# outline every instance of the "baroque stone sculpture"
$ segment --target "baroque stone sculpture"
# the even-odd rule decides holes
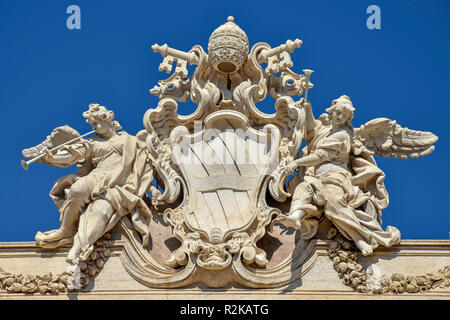
[[[57,247],[73,241],[73,246],[68,256],[68,261],[86,260],[92,252],[94,243],[104,234],[113,228],[121,217],[130,214],[135,228],[142,234],[143,246],[147,244],[149,235],[147,225],[151,212],[143,199],[147,191],[151,192],[155,188],[149,185],[153,179],[153,170],[150,159],[147,155],[145,143],[137,138],[122,131],[119,123],[114,120],[114,113],[103,106],[96,104],[91,104],[88,111],[82,113],[95,132],[95,137],[88,139],[84,139],[73,129],[67,126],[55,129],[50,137],[51,141],[59,140],[58,137],[74,135],[81,138],[76,142],[59,147],[56,154],[52,154],[46,146],[47,140],[41,144],[42,148],[28,149],[23,151],[24,156],[34,156],[37,149],[45,155],[40,160],[54,166],[67,167],[76,164],[80,167],[77,173],[62,177],[55,184],[50,194],[60,213],[61,226],[59,229],[36,234],[36,242],[38,246],[49,248]]]
[[[52,248],[72,244],[67,260],[72,267],[86,269],[86,260],[92,260],[96,241],[117,226],[126,242],[123,265],[133,278],[148,286],[163,288],[182,287],[199,281],[216,288],[231,283],[258,288],[280,287],[298,279],[310,268],[313,243],[321,221],[329,220],[329,239],[339,236],[347,250],[354,244],[365,255],[369,255],[380,245],[388,247],[400,242],[400,232],[394,227],[381,228],[382,210],[388,206],[388,195],[384,186],[384,174],[373,159],[375,154],[383,157],[416,158],[430,154],[438,137],[430,133],[403,128],[394,121],[383,118],[374,119],[359,128],[352,128],[351,121],[356,111],[349,97],[344,95],[332,101],[330,108],[316,121],[307,94],[313,86],[309,80],[312,70],[305,69],[301,75],[292,71],[291,53],[303,43],[297,39],[273,48],[268,43],[257,43],[250,49],[246,33],[236,25],[232,16],[227,22],[214,31],[209,39],[208,54],[199,44],[187,52],[156,44],[151,47],[164,58],[158,69],[172,74],[149,91],[159,98],[158,106],[146,112],[143,119],[145,129],[133,136],[121,130],[113,112],[98,104],[91,104],[83,115],[94,130],[93,138],[85,138],[68,126],[59,127],[40,145],[23,151],[25,169],[33,162],[46,163],[52,166],[66,167],[76,164],[79,168],[76,174],[65,176],[56,182],[50,194],[60,213],[60,229],[36,234],[36,244],[44,248]],[[301,237],[297,239],[292,254],[275,266],[267,269],[268,259],[264,246],[258,243],[275,224],[300,230]],[[163,221],[169,225],[178,243],[164,265],[152,257],[148,248],[152,238],[151,229],[155,217],[163,211]],[[269,94],[274,98],[276,113],[267,115],[256,107],[256,103],[265,99]],[[178,103],[189,99],[199,106],[191,115],[178,115]],[[192,76],[188,75],[187,64],[197,66]],[[335,266],[344,274],[343,267],[338,261]],[[357,280],[355,288],[361,290],[361,280]],[[303,140],[308,145],[299,152]],[[71,291],[81,286],[71,285]],[[336,256],[337,246],[331,254]]]

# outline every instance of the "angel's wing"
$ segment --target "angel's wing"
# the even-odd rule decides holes
[[[49,136],[41,143],[33,147],[22,150],[22,154],[25,158],[30,159],[34,158],[42,154],[43,149],[46,148],[51,149],[80,136],[80,134],[74,129],[67,125],[66,125],[55,128]],[[41,163],[46,163],[42,158],[36,162]]]
[[[405,159],[408,157],[413,158],[429,155],[434,149],[433,145],[439,138],[430,132],[418,131],[402,127],[396,123],[396,121],[385,118],[378,118],[370,121],[358,128],[354,130],[354,137],[355,141],[359,140],[364,146],[381,157],[391,157]]]

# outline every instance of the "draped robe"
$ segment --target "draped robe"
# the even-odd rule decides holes
[[[300,209],[306,212],[301,224],[301,232],[304,239],[311,239],[317,232],[319,218],[324,214],[347,239],[361,240],[374,250],[379,244],[388,247],[400,242],[400,232],[396,227],[388,226],[385,232],[381,227],[381,213],[388,205],[388,195],[384,185],[385,173],[377,167],[373,156],[366,154],[355,155],[352,150],[352,130],[349,128],[335,132],[331,132],[331,127],[320,124],[315,128],[315,135],[302,153],[307,154],[316,153],[326,161],[314,167],[307,167],[290,184],[289,188],[292,190],[294,184],[297,184],[292,199],[291,210]]]
[[[131,213],[132,222],[136,230],[140,232],[144,239],[149,237],[148,222],[151,212],[143,199],[153,179],[153,171],[145,143],[121,130],[115,137],[108,139],[99,136],[63,147],[62,150],[67,150],[73,156],[71,162],[60,166],[67,167],[77,162],[81,166],[76,175],[68,175],[59,179],[51,190],[50,195],[62,215],[64,211],[64,203],[68,197],[76,198],[80,203],[87,205],[99,199],[106,200],[115,211],[106,225],[105,232],[111,229],[122,217]],[[88,241],[83,238],[83,233],[78,232],[82,243]]]

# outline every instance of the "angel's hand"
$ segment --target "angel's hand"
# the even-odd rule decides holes
[[[281,171],[283,175],[288,176],[294,173],[294,172],[296,168],[295,164],[291,163],[281,168]]]
[[[41,151],[44,153],[44,157],[43,157],[45,161],[51,163],[49,162],[53,162],[54,158],[54,156],[52,152],[47,148],[46,147]]]
[[[160,199],[162,195],[162,194],[156,187],[152,186],[150,188],[150,192],[152,196],[152,198],[151,202],[153,206],[155,206],[156,209],[159,203],[160,204],[159,198]]]
[[[309,101],[305,101],[304,97],[303,97],[299,100],[299,104],[306,109],[311,109],[312,107],[311,108],[311,103]]]
[[[294,172],[297,168],[297,166],[295,162],[291,162],[288,166],[288,169],[291,174],[294,173]]]

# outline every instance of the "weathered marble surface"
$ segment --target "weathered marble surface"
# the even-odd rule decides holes
[[[202,284],[179,289],[164,289],[150,288],[141,284],[132,278],[124,269],[121,260],[124,241],[116,239],[111,246],[111,255],[100,272],[88,286],[82,290],[74,293],[56,295],[48,294],[43,295],[39,294],[30,295],[0,292],[0,299],[185,299],[237,299],[241,300],[252,299],[402,299],[450,299],[450,288],[440,289],[434,289],[425,293],[407,294],[390,294],[378,295],[357,293],[342,283],[333,267],[332,262],[328,256],[328,241],[317,240],[314,255],[315,261],[310,270],[304,274],[301,279],[285,287],[270,289],[252,289],[233,286],[217,289],[208,287]],[[382,274],[398,273],[416,275],[431,273],[450,265],[450,240],[408,240],[389,248],[380,248],[373,255],[366,257],[360,256],[360,262],[366,266],[373,263]],[[47,272],[58,273],[63,272],[66,267],[65,257],[69,248],[62,248],[50,251],[36,247],[35,242],[16,242],[14,243],[0,243],[0,268],[24,274],[42,274]],[[273,253],[271,260],[283,254],[283,245]],[[219,273],[214,277],[230,277],[226,269]]]
[[[148,297],[187,298],[195,291],[197,297],[238,298],[241,293],[250,298],[272,298],[353,295],[353,290],[363,293],[421,292],[450,287],[450,267],[447,243],[424,242],[417,247],[408,241],[400,245],[400,232],[394,227],[382,228],[382,212],[390,202],[384,184],[385,173],[376,165],[374,157],[417,158],[431,153],[438,138],[431,132],[411,130],[387,118],[376,118],[355,129],[351,123],[356,109],[347,94],[335,99],[319,118],[315,119],[308,97],[312,70],[303,69],[303,74],[294,73],[291,54],[303,44],[299,38],[274,47],[262,41],[251,46],[245,33],[230,16],[209,38],[207,53],[199,44],[186,52],[164,45],[152,45],[153,51],[161,54],[163,60],[158,70],[172,74],[149,91],[160,99],[157,106],[148,109],[143,118],[144,129],[134,136],[123,132],[112,111],[98,104],[91,104],[83,116],[95,132],[94,137],[85,139],[75,130],[67,126],[58,127],[40,145],[23,150],[25,170],[33,162],[63,167],[78,165],[78,173],[59,178],[50,193],[61,215],[61,228],[36,234],[37,248],[11,244],[3,251],[11,257],[0,261],[0,287],[9,293],[62,294],[82,289],[78,295],[71,293],[68,297],[126,297],[139,292]],[[266,114],[255,105],[270,95],[275,99],[275,114]],[[190,100],[199,107],[192,113],[184,116],[178,113],[178,103]],[[64,269],[63,256],[69,243],[72,247],[65,260],[71,265]],[[187,64],[197,66],[189,77]],[[409,272],[423,277],[406,277]],[[332,240],[326,250],[325,239]],[[111,245],[109,230],[114,230]],[[303,141],[307,145],[300,151]]]

